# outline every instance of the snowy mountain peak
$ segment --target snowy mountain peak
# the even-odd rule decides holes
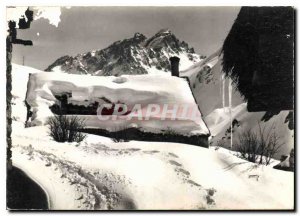
[[[137,39],[140,40],[138,39],[145,40],[146,38],[146,36],[138,32],[136,33],[135,33],[133,38]]]
[[[172,49],[175,53],[178,53],[178,51],[182,51],[183,50],[187,51],[188,47],[188,46],[183,40],[182,42],[178,40],[174,34],[173,35],[169,29],[163,29],[158,32],[152,37],[147,40],[145,46],[150,48],[150,47],[154,49],[159,49],[164,47],[168,47]]]
[[[157,35],[167,35],[171,34],[171,30],[167,28],[163,29],[162,29],[155,34]]]
[[[197,54],[195,54],[194,49],[188,45],[188,43],[181,41],[168,29],[162,29],[153,36],[147,39],[147,37],[141,33],[137,32],[130,38],[115,42],[106,48],[101,50],[96,50],[76,55],[75,57],[69,56],[64,56],[58,59],[44,71],[59,71],[77,74],[88,74],[100,76],[114,75],[118,76],[124,74],[146,74],[150,73],[159,74],[167,72],[170,72],[169,56],[177,56],[181,58],[180,65],[181,70],[186,68],[200,61],[201,57]]]

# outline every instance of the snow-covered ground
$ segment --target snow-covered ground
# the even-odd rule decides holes
[[[51,209],[292,209],[294,202],[294,173],[274,169],[270,166],[257,165],[238,158],[234,152],[221,148],[212,147],[208,149],[195,146],[177,143],[131,141],[117,143],[108,138],[89,134],[84,142],[78,143],[58,143],[52,140],[48,133],[47,126],[39,126],[24,128],[24,123],[26,112],[24,103],[26,91],[27,74],[36,70],[13,65],[13,102],[12,116],[14,116],[12,138],[12,160],[14,165],[21,169],[39,184],[47,193]],[[18,77],[17,71],[22,72],[23,80]],[[212,122],[218,121],[212,118]]]
[[[209,149],[184,144],[174,143],[146,142],[135,141],[115,143],[110,139],[101,136],[89,135],[85,141],[79,144],[75,143],[56,143],[47,134],[47,127],[40,126],[23,129],[23,125],[15,124],[13,130],[13,164],[23,170],[43,187],[49,196],[51,209],[202,209],[293,209],[294,192],[293,183],[294,173],[274,169],[270,166],[259,166],[236,157],[234,152],[221,148],[216,151],[214,147]]]
[[[279,159],[281,155],[288,155],[294,146],[294,130],[289,129],[288,123],[285,118],[289,115],[289,111],[282,111],[276,115],[275,115],[267,121],[263,121],[262,119],[266,112],[247,112],[247,103],[243,103],[237,106],[231,108],[231,119],[230,116],[230,108],[228,107],[216,109],[207,116],[204,119],[210,130],[211,134],[213,138],[211,142],[212,145],[218,145],[218,141],[224,140],[223,147],[229,147],[230,139],[230,135],[228,132],[230,129],[230,119],[238,121],[238,125],[233,126],[233,132],[232,136],[233,148],[239,141],[239,136],[244,132],[250,129],[258,135],[260,126],[267,133],[268,131],[275,132],[278,137],[278,143],[284,144],[279,151],[275,156]]]

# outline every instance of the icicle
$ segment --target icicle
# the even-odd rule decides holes
[[[229,80],[228,83],[228,93],[229,103],[229,107],[230,123],[230,146],[232,150],[233,144],[233,140],[232,125],[233,127],[232,120],[232,82],[231,78],[227,79]],[[231,74],[231,73],[233,69],[232,67],[230,74]]]
[[[230,134],[231,140],[230,138],[231,143],[230,144],[232,150],[233,141],[232,132],[232,82],[230,78],[229,77],[228,90],[229,100],[229,104],[230,120]]]
[[[222,74],[222,105],[225,112],[225,76],[226,75]]]
[[[223,107],[223,72],[221,69],[220,78],[220,97],[222,105],[221,103],[222,109]]]

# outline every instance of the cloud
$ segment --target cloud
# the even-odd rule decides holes
[[[25,12],[28,7],[19,6],[17,7],[7,7],[6,10],[6,20],[9,21],[15,21],[17,24],[19,21],[19,20],[23,15],[26,19],[25,14]]]
[[[49,21],[49,24],[53,25],[57,27],[61,20],[60,21],[61,9],[60,7],[33,7],[33,9],[37,11],[35,17],[34,15],[34,20],[39,20],[37,19],[43,18]]]
[[[61,11],[61,7],[49,6],[47,7],[29,7],[30,9],[34,11],[34,20],[37,20],[43,18],[49,21],[49,25],[50,24],[54,26],[57,27],[61,20],[60,21]],[[25,11],[26,11],[28,7],[26,6],[18,6],[16,7],[7,7],[6,12],[6,20],[9,21],[11,20],[14,21],[18,24],[20,18],[24,16],[26,20]],[[71,7],[66,7],[64,8],[68,9]]]

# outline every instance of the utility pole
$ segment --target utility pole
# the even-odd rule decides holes
[[[23,56],[22,63],[23,67],[25,64],[25,56]]]

